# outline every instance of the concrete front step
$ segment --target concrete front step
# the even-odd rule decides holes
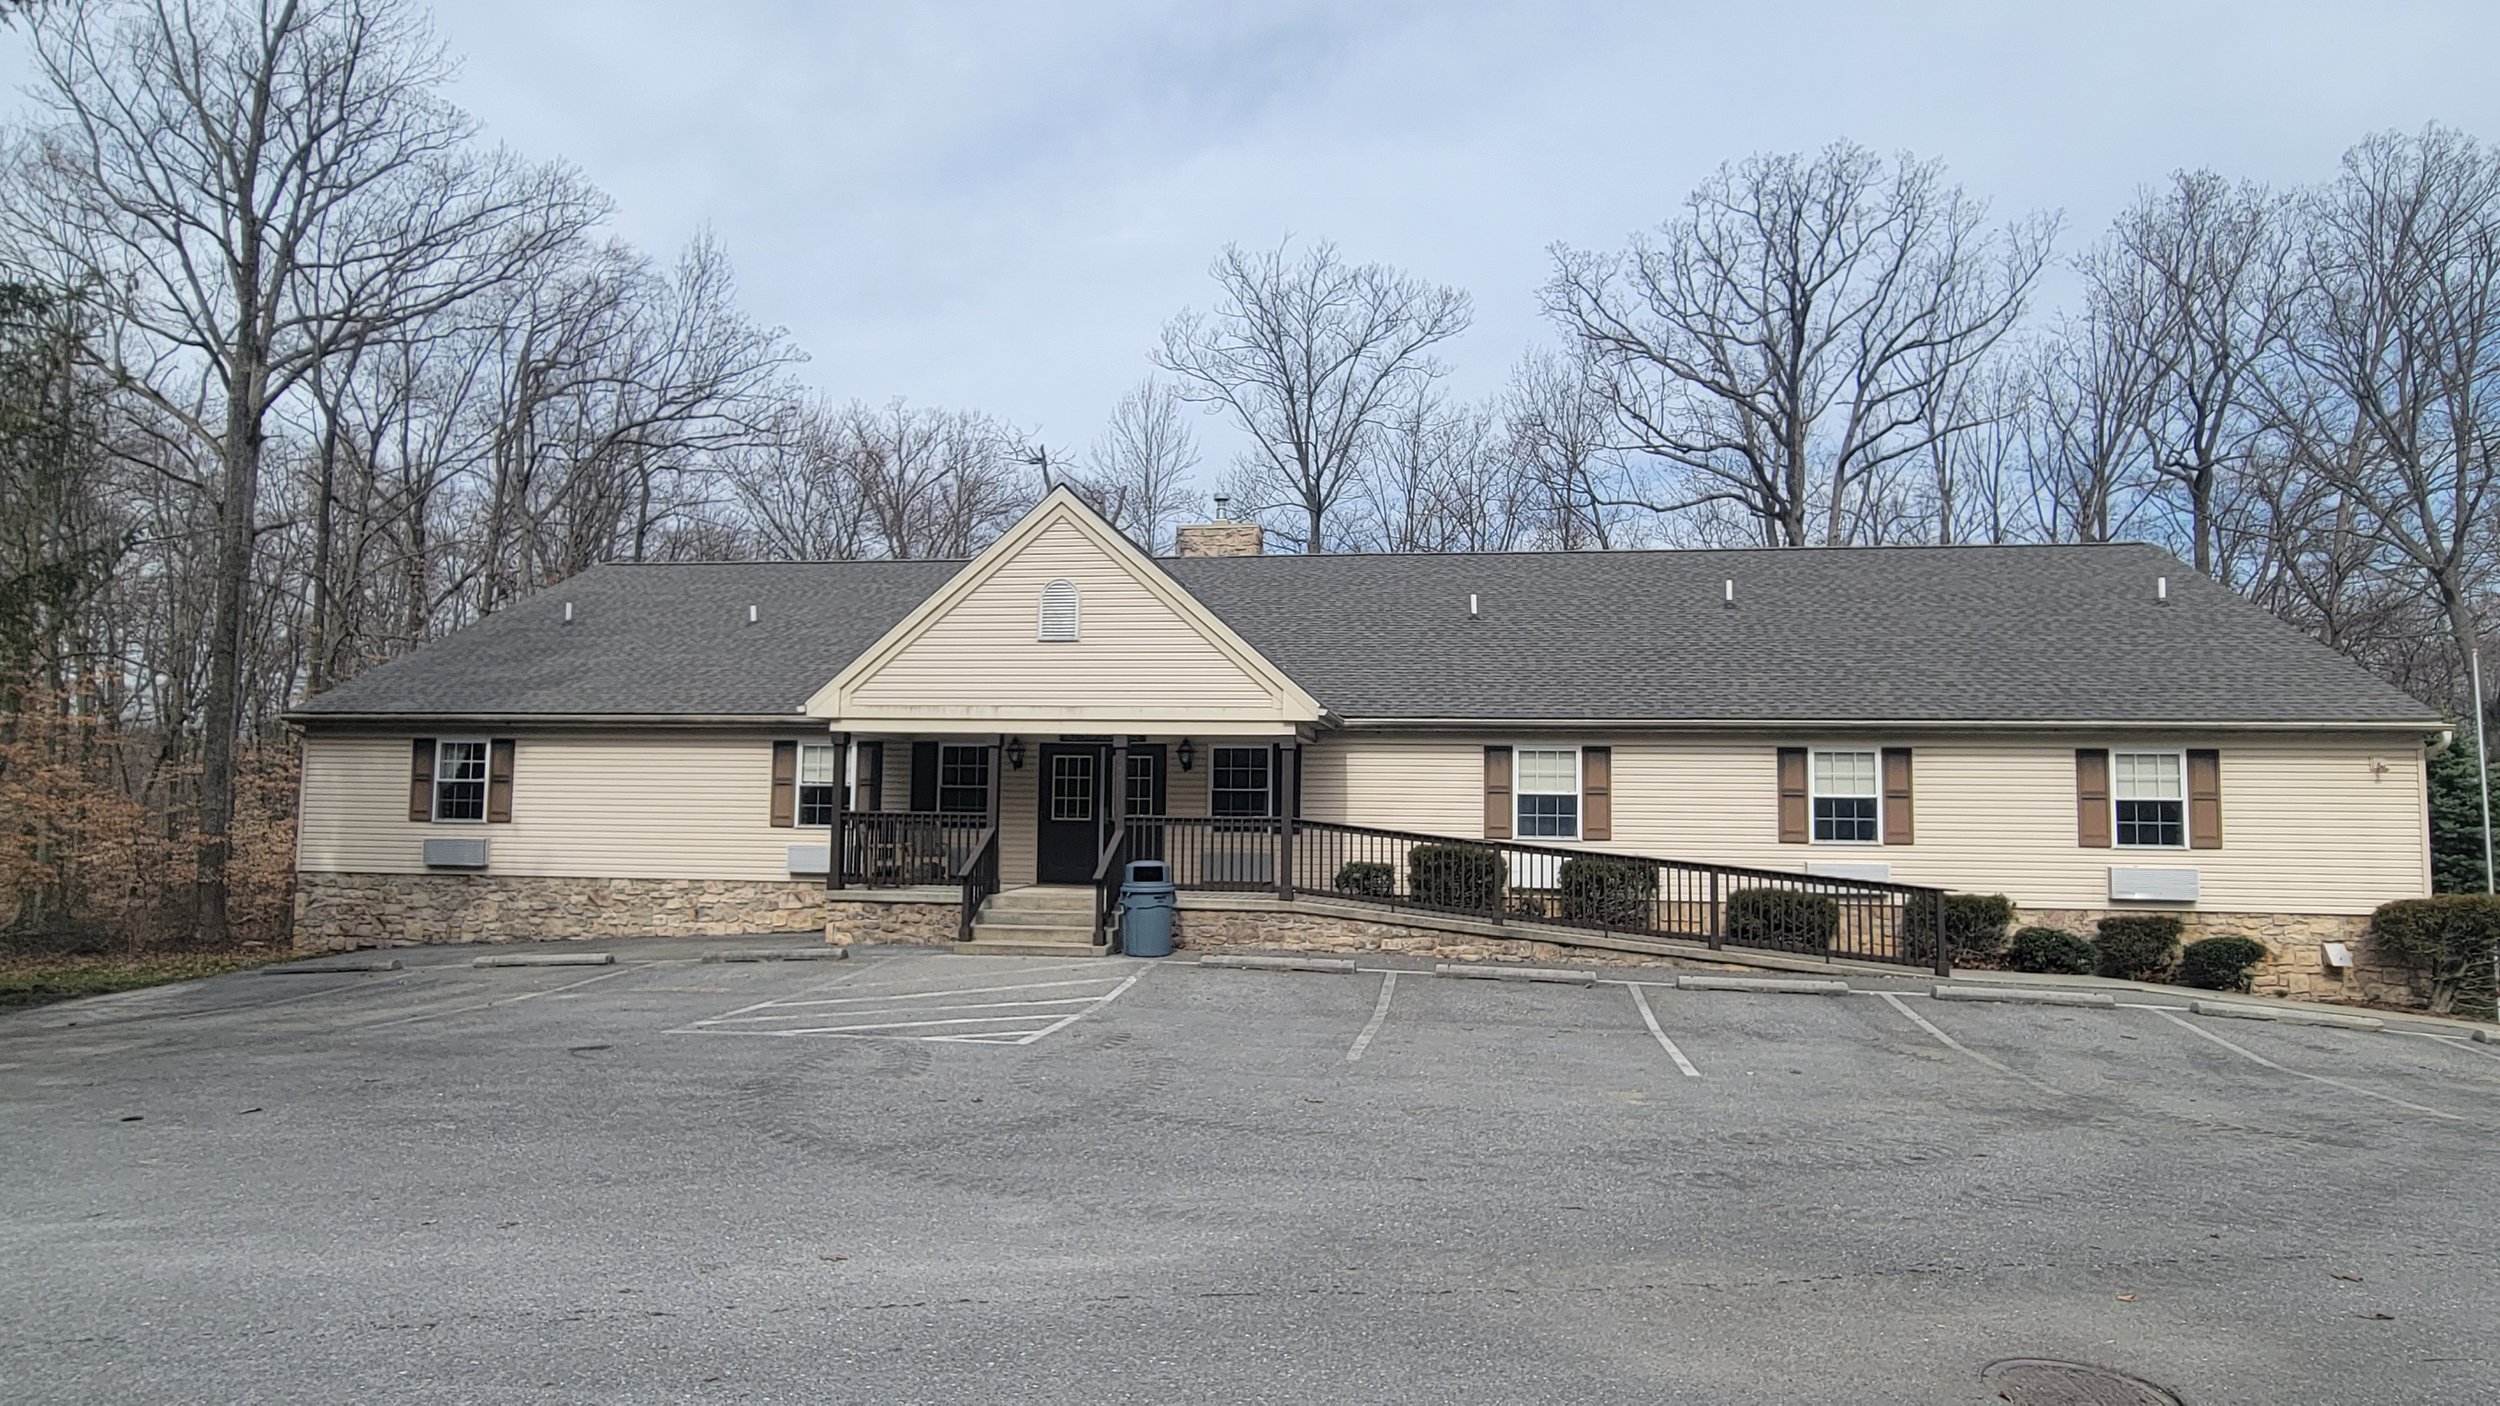
[[[976,915],[975,926],[1064,929],[1082,932],[1091,927],[1094,915],[1090,907],[1080,912],[1065,912],[1053,910],[1028,910],[985,908]]]
[[[989,899],[986,908],[1004,911],[1092,912],[1095,901],[1094,889],[1083,886],[1028,886],[1020,888],[1004,890]]]
[[[983,933],[977,928],[973,940],[953,945],[958,954],[1060,957],[1098,957],[1107,955],[1109,945],[1083,942],[1081,933],[1065,942],[1027,938],[1021,934],[1031,930],[1017,930],[1018,936],[1008,937]]]

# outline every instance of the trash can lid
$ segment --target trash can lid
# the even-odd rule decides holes
[[[1168,870],[1164,861],[1156,860],[1131,861],[1126,867],[1126,882],[1132,884],[1159,884],[1168,882]]]

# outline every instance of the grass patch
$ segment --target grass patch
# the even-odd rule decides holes
[[[284,950],[226,951],[131,956],[35,957],[0,957],[0,1010],[25,1008],[54,1002],[224,974],[287,959],[294,955]]]

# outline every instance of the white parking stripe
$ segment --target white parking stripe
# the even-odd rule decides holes
[[[1390,1010],[1398,971],[1390,970],[1385,973],[1373,1014],[1345,1056],[1345,1063],[1358,1062],[1383,1026]]]
[[[764,1001],[695,1022],[670,1033],[688,1033],[900,1039],[995,1044],[1029,1044],[1080,1020],[1125,993],[1145,974],[1143,964],[1125,963],[1100,976],[916,991],[885,989],[871,994]],[[1005,998],[985,1001],[949,1000],[972,994]],[[962,970],[949,962],[946,974],[961,979]],[[1070,969],[1064,965],[1042,968],[1046,971]]]
[[[951,1004],[931,1006],[889,1005],[878,1009],[832,1012],[819,1009],[811,1009],[784,1014],[760,1014],[723,1018],[702,1022],[708,1026],[806,1020],[819,1020],[857,1016],[918,1014],[934,1011],[956,1011],[1047,1007],[1097,1004],[1102,998],[1098,996],[1084,996],[1041,1000]]]
[[[2479,1047],[2468,1037],[2451,1034],[2443,1031],[2399,1030],[2391,1033],[2428,1039],[2449,1047],[2489,1059],[2500,1059],[2500,1052]]]
[[[1110,984],[1121,979],[1117,974],[1102,977],[1051,982],[1020,983],[1002,986],[987,986],[916,992],[895,992],[869,996],[855,996],[809,1000],[778,1000],[765,1002],[747,1009],[817,1007],[890,1001],[914,1000],[957,995],[1000,993],[1016,991]]]
[[[2053,1094],[2063,1095],[2064,1091],[2016,1070],[1985,1054],[1963,1045],[1951,1035],[1908,1007],[1899,995],[1891,992],[1876,992],[1884,1001],[1945,1046],[1990,1069]]]
[[[1649,1031],[1686,1077],[1700,1077],[1699,1071],[1662,1029],[1656,1018],[1641,986],[1637,984],[1626,985]]]
[[[2460,1116],[2331,1077],[2289,1068],[2165,1010],[2156,1010],[2155,1014],[2186,1030],[2266,1068],[2407,1108],[2425,1115],[2451,1121],[2468,1121]]]

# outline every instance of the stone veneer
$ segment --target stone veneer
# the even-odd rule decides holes
[[[2182,945],[2213,937],[2244,937],[2261,943],[2270,955],[2252,971],[2252,993],[2301,1000],[2362,1000],[2408,1006],[2427,1005],[2427,993],[2417,989],[2411,971],[2402,963],[2381,959],[2369,939],[2369,915],[2316,915],[2191,911],[2174,911],[2182,924]],[[2059,928],[2090,939],[2100,918],[2117,914],[2168,910],[2022,910],[2017,913],[2016,926],[2040,925]],[[2322,948],[2326,942],[2344,942],[2352,948],[2356,966],[2342,971],[2325,966]]]
[[[298,950],[325,951],[421,944],[810,932],[836,943],[950,941],[956,932],[955,903],[840,900],[819,882],[547,877],[462,874],[352,874],[298,873],[293,938]]]

